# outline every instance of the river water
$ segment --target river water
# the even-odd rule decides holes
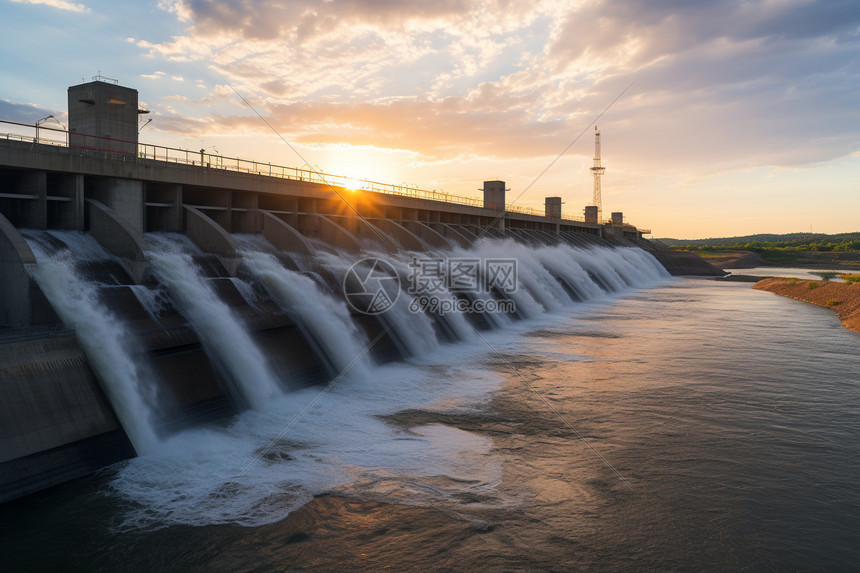
[[[752,289],[746,284],[694,279],[666,279],[651,286],[514,324],[465,343],[444,345],[419,359],[374,368],[372,375],[344,379],[322,395],[319,387],[293,392],[265,411],[249,411],[219,426],[194,430],[172,437],[156,453],[118,464],[93,476],[2,506],[2,570],[121,571],[125,570],[214,571],[335,570],[617,571],[668,570],[715,571],[857,570],[860,545],[860,335],[843,328],[831,311]]]

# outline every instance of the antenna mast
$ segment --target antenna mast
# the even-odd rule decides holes
[[[593,199],[592,204],[597,207],[598,215],[598,222],[602,221],[602,209],[601,186],[601,177],[605,170],[601,162],[600,139],[600,133],[597,126],[595,126],[595,154],[592,167],[590,169],[593,175]]]

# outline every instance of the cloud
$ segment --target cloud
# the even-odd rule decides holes
[[[5,120],[29,124],[35,124],[35,122],[51,114],[64,122],[65,116],[65,112],[51,110],[32,104],[28,104],[12,102],[4,99],[0,101],[0,117]]]
[[[44,5],[61,10],[77,12],[89,12],[90,10],[85,5],[76,3],[68,2],[64,0],[11,0],[12,2],[36,5]]]
[[[214,37],[235,33],[245,39],[266,40],[278,37],[284,37],[300,42],[308,41],[324,36],[332,36],[340,33],[345,29],[366,25],[382,28],[401,27],[411,22],[423,24],[430,20],[461,15],[467,12],[471,3],[464,0],[439,0],[432,2],[417,0],[332,0],[323,4],[313,0],[297,0],[288,4],[274,0],[237,0],[227,1],[201,0],[178,0],[167,4],[167,8],[178,14],[185,21],[193,23],[195,35]]]
[[[829,1],[790,0],[752,3],[741,0],[724,0],[720,2],[693,3],[682,0],[661,0],[645,3],[634,0],[606,0],[585,3],[567,13],[562,24],[555,30],[547,49],[557,66],[583,66],[595,64],[615,70],[627,70],[658,61],[662,58],[679,56],[704,46],[715,45],[729,48],[746,43],[755,47],[771,42],[806,40],[822,37],[856,41],[860,18],[856,3],[849,0]]]
[[[581,3],[451,0],[434,3],[386,0],[333,0],[324,3],[302,0],[286,5],[268,0],[176,0],[161,4],[187,26],[185,32],[164,43],[136,43],[154,57],[180,63],[206,64],[224,78],[219,92],[198,101],[201,106],[231,99],[244,106],[224,83],[228,82],[290,139],[308,145],[352,144],[414,151],[422,160],[439,161],[447,157],[534,158],[557,154],[632,81],[634,86],[601,120],[608,160],[634,168],[669,173],[807,164],[855,153],[860,145],[860,118],[854,100],[860,85],[860,66],[855,57],[860,47],[860,12],[851,1],[772,0],[755,4],[739,0],[694,4],[685,0],[594,0]],[[251,115],[209,115],[197,122],[167,123],[163,129],[211,129],[215,126],[253,132],[266,129]],[[589,155],[591,142],[583,142],[574,152]]]
[[[354,104],[322,103],[314,104],[300,103],[271,106],[266,120],[289,140],[311,146],[343,144],[355,146],[370,146],[381,149],[415,150],[425,160],[435,161],[455,156],[473,154],[496,158],[541,157],[559,153],[569,142],[571,126],[562,120],[524,122],[521,111],[513,105],[499,109],[487,109],[480,95],[473,98],[453,98],[432,102],[415,99],[399,99],[384,103],[362,103]],[[222,134],[249,133],[266,134],[270,129],[256,116],[209,116],[191,125],[187,120],[162,122],[158,128],[177,133],[191,134],[216,131]]]
[[[498,60],[504,49],[515,43],[518,31],[528,26],[541,15],[540,6],[551,2],[531,2],[509,1],[446,0],[438,2],[379,0],[334,0],[323,3],[307,0],[286,4],[263,0],[235,0],[231,2],[177,0],[162,6],[175,13],[188,25],[187,32],[161,43],[137,42],[152,56],[179,62],[207,62],[217,71],[229,77],[243,79],[240,85],[257,90],[262,84],[271,95],[296,101],[325,94],[355,99],[380,96],[392,91],[400,92],[406,87],[441,88],[460,79],[476,77]]]
[[[607,119],[617,122],[625,137],[621,147],[629,158],[645,162],[674,160],[677,168],[741,168],[760,165],[791,165],[821,161],[849,154],[860,145],[860,119],[850,96],[860,85],[860,71],[855,58],[859,46],[860,11],[850,2],[816,2],[800,1],[695,3],[667,0],[645,3],[621,0],[588,3],[569,11],[547,45],[546,63],[556,76],[592,83],[582,99],[561,101],[552,110],[568,115],[585,106],[594,109],[598,100],[609,101],[625,82],[634,79],[634,88]]]

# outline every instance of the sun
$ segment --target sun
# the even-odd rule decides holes
[[[345,147],[332,150],[320,155],[320,164],[325,165],[327,173],[333,176],[333,183],[353,192],[372,189],[374,186],[398,184],[399,167],[391,153],[372,148],[356,147]]]
[[[369,183],[366,181],[354,178],[347,177],[341,182],[343,187],[350,191],[355,192],[359,190],[365,189],[369,187]]]

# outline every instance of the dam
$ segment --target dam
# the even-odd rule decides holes
[[[372,371],[373,364],[407,358],[439,344],[455,344],[479,331],[496,329],[574,301],[586,301],[670,274],[722,274],[696,257],[669,252],[642,238],[644,231],[625,222],[620,212],[604,222],[588,209],[584,217],[565,215],[559,197],[548,197],[544,213],[507,205],[505,181],[484,181],[482,199],[338,177],[304,169],[139,143],[137,91],[100,80],[69,88],[69,127],[62,130],[3,121],[0,138],[0,503],[85,475],[106,465],[154,450],[162,439],[185,428],[219,421],[246,409],[265,409],[273,397],[308,385],[321,385]]]

